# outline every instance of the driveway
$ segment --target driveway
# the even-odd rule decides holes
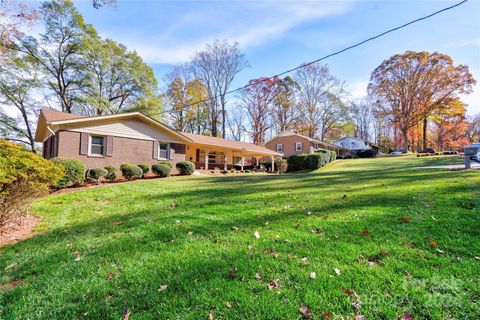
[[[439,169],[456,170],[460,170],[465,169],[465,165],[463,164],[458,164],[454,165],[447,165],[433,166],[429,166],[415,167],[415,169]],[[480,163],[475,162],[471,162],[471,169],[480,169]]]

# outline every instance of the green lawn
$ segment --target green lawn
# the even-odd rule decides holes
[[[418,158],[408,156],[383,159],[341,160],[314,172],[283,175],[252,175],[189,177],[176,177],[105,186],[48,197],[37,202],[31,211],[45,218],[41,228],[45,233],[0,250],[0,319],[121,319],[125,307],[131,311],[130,319],[208,319],[211,313],[214,319],[297,319],[302,317],[298,308],[308,306],[314,319],[352,319],[357,312],[369,319],[400,319],[405,312],[417,319],[479,319],[480,312],[480,171],[419,170],[412,167],[459,162],[455,157]],[[16,286],[5,284],[15,280]]]

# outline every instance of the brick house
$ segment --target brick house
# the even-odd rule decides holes
[[[275,152],[282,153],[287,158],[294,155],[303,154],[313,154],[315,150],[323,149],[324,150],[331,150],[336,152],[338,156],[342,156],[348,152],[348,150],[340,146],[335,145],[331,143],[305,136],[292,131],[284,131],[265,143],[265,147]]]
[[[176,131],[162,123],[139,112],[124,113],[120,114],[90,117],[66,113],[44,108],[40,114],[36,132],[35,141],[43,143],[43,157],[49,159],[56,157],[67,157],[80,160],[85,163],[87,168],[96,168],[111,165],[118,167],[124,163],[140,164],[141,163],[152,164],[162,160],[169,160],[175,163],[186,160],[194,162],[197,168],[206,170],[219,169],[230,169],[234,167],[242,169],[248,164],[255,165],[266,158],[269,162],[282,156],[282,154],[254,144]]]

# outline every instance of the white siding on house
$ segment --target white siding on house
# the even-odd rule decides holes
[[[105,122],[94,125],[70,124],[63,125],[60,129],[79,132],[85,132],[102,135],[108,135],[145,140],[155,140],[159,141],[177,143],[181,142],[173,136],[167,131],[162,129],[135,119],[128,119],[120,121],[116,120],[105,123]]]

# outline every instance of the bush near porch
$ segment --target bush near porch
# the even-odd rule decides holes
[[[336,154],[334,151],[322,150],[317,150],[314,154],[306,155],[297,155],[289,157],[287,161],[288,165],[288,172],[304,170],[315,170],[324,166],[329,163],[334,161],[336,158]]]

